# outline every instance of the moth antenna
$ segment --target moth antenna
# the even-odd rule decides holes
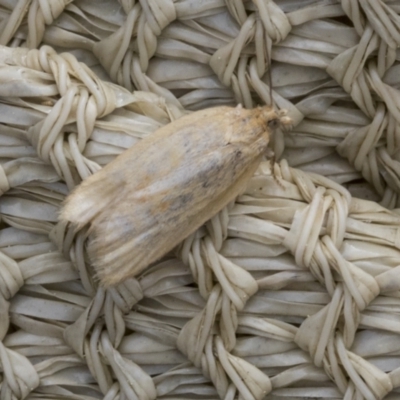
[[[266,42],[266,54],[268,62],[268,67],[269,87],[269,92],[271,104],[271,106],[274,110],[275,107],[273,98],[272,81],[272,74],[271,70],[272,64],[272,59],[271,55],[272,49],[272,40],[270,40],[271,42],[271,51],[270,53],[269,44],[269,36],[265,36],[267,37]]]

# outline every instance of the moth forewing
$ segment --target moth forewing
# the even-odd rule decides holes
[[[85,180],[67,199],[60,218],[79,227],[90,223],[88,247],[89,256],[101,282],[105,286],[116,284],[127,278],[138,274],[151,263],[160,258],[219,211],[239,194],[250,177],[255,171],[268,144],[271,129],[277,122],[287,124],[287,118],[266,106],[247,111],[239,106],[235,108],[227,107],[218,107],[192,113],[161,128],[127,150],[97,173]]]

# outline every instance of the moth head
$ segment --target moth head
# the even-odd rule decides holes
[[[272,108],[267,106],[267,107],[262,108],[262,115],[270,131],[273,132],[279,128],[286,130],[292,128],[292,120],[287,114],[287,110],[276,110]]]
[[[246,143],[248,144],[260,139],[263,145],[267,143],[278,128],[285,128],[291,125],[291,119],[287,116],[287,112],[283,110],[277,110],[270,106],[261,106],[251,109],[246,109],[239,105],[232,110],[231,109],[224,120],[230,125],[225,130],[225,139],[227,143]]]

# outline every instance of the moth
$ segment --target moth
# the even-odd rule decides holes
[[[267,149],[271,133],[278,127],[290,125],[290,119],[283,111],[278,112],[267,106],[244,110],[241,106],[233,107],[221,106],[191,113],[159,129],[124,152],[98,172],[83,181],[67,198],[60,215],[60,220],[72,223],[78,230],[89,223],[88,254],[101,284],[106,287],[117,284],[128,277],[135,276],[150,264],[166,254],[236,197],[245,188],[246,182],[254,173]]]

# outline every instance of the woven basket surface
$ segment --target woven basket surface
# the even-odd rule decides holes
[[[400,399],[400,51],[400,0],[0,0],[0,400],[136,400],[213,400]],[[165,124],[201,108],[240,104],[247,108],[267,103],[286,110],[294,123],[291,132],[276,131],[271,144],[275,157],[264,160],[248,184],[246,191],[160,261],[109,290],[98,286],[86,249],[87,229],[79,230],[57,220],[61,204],[72,189],[124,151]]]

